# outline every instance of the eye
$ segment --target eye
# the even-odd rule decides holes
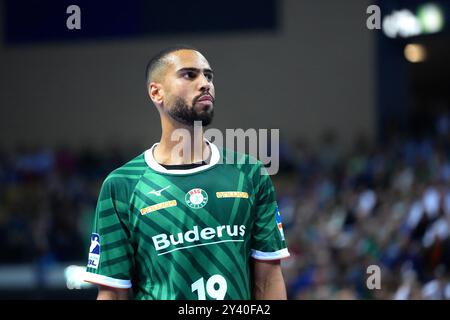
[[[209,80],[207,81],[212,81],[213,79],[213,74],[211,73],[205,73],[205,77]]]
[[[183,74],[183,77],[190,80],[195,79],[197,75],[194,71],[187,71],[187,72]]]

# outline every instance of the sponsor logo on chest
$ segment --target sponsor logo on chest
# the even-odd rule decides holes
[[[225,242],[243,242],[245,233],[245,225],[222,225],[215,228],[207,227],[200,230],[198,226],[194,226],[191,230],[184,232],[180,232],[176,234],[168,234],[162,233],[152,237],[153,243],[157,252],[168,248],[171,246],[176,246],[171,250],[157,254],[162,255],[174,251],[200,246],[210,245]],[[204,240],[214,240],[206,243]]]
[[[208,201],[208,196],[206,192],[202,189],[198,188],[194,188],[186,193],[185,197],[185,201],[186,203],[190,208],[197,209],[203,208],[207,203]]]
[[[159,210],[171,207],[177,206],[177,201],[175,200],[169,200],[171,201],[167,201],[153,205],[140,209],[141,216],[142,215],[143,215]]]

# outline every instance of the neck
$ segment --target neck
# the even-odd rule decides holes
[[[204,140],[203,126],[187,126],[179,123],[172,119],[163,118],[161,119],[162,127],[162,133],[160,141],[154,151],[154,157],[157,162],[161,164],[172,165],[178,165],[195,163],[205,161],[207,161],[211,153],[210,148]]]

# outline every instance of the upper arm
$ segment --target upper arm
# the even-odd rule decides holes
[[[266,261],[255,259],[253,259],[253,266],[254,282],[262,282],[282,277],[282,273],[281,269],[280,260],[272,260]]]
[[[121,289],[115,288],[99,285],[98,288],[99,292],[98,290],[97,300],[128,300],[130,295],[129,289]]]
[[[253,259],[253,294],[255,299],[273,300],[274,299],[286,299],[287,297],[285,285],[280,263],[280,260],[265,261]]]

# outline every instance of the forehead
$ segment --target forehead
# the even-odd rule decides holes
[[[168,63],[168,67],[167,71],[176,71],[183,68],[191,68],[206,69],[204,68],[210,69],[210,65],[204,56],[197,51],[184,49],[180,50],[170,53],[166,58],[166,62]]]

